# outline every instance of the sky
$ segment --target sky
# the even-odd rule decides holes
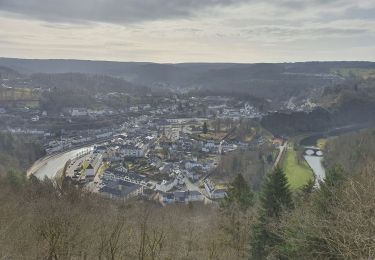
[[[125,61],[143,61],[165,63],[198,62],[239,62],[243,63],[345,60],[362,60],[375,61],[375,0],[0,0],[0,57],[34,58],[47,59],[51,58]]]

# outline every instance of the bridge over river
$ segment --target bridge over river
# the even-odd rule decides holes
[[[319,187],[319,183],[325,179],[326,175],[325,169],[323,166],[323,153],[318,147],[310,146],[309,147],[305,147],[304,156],[305,159],[313,171],[315,175],[315,187]]]

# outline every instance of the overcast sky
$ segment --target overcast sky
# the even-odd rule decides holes
[[[276,62],[326,60],[366,60],[375,61],[375,0],[0,0],[0,56],[5,57],[38,58],[53,58],[130,61],[148,61],[168,63],[189,62]]]

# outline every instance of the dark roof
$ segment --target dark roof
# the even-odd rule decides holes
[[[100,192],[108,193],[115,196],[120,197],[125,197],[131,193],[135,191],[141,187],[140,185],[135,184],[123,181],[119,182],[110,182],[106,185],[100,189]]]
[[[198,191],[189,191],[189,195],[198,196],[199,195],[203,195]]]

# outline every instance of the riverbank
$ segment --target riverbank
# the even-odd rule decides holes
[[[289,182],[290,187],[295,190],[296,189],[300,188],[308,183],[309,181],[314,179],[313,171],[312,170],[309,166],[305,160],[298,160],[298,156],[297,152],[292,148],[294,147],[288,147],[287,150],[283,164],[283,167]]]

